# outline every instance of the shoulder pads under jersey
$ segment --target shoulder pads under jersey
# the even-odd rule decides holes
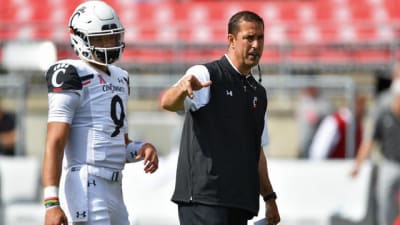
[[[51,66],[46,73],[46,77],[48,88],[48,92],[59,92],[63,90],[80,90],[82,89],[82,85],[81,80],[75,67],[72,65],[65,63],[58,63]]]

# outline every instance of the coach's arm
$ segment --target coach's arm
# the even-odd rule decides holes
[[[276,197],[275,193],[270,182],[268,173],[267,162],[264,152],[262,147],[261,146],[260,152],[259,163],[258,167],[260,179],[260,195],[264,198],[265,202],[265,207],[266,211],[265,213],[265,217],[267,220],[267,224],[265,225],[274,225],[279,223],[280,221],[280,217],[278,209],[275,201]]]

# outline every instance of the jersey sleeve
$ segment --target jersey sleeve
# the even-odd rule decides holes
[[[48,103],[49,107],[48,112],[48,122],[62,122],[71,124],[76,110],[79,106],[80,102],[80,98],[78,94],[77,93],[65,91],[66,92],[54,93],[52,92],[48,94]]]
[[[49,94],[50,93],[55,92],[59,92],[67,90],[81,90],[82,88],[82,83],[77,71],[75,67],[72,65],[65,63],[60,62],[51,66],[46,73],[46,77],[48,89]]]

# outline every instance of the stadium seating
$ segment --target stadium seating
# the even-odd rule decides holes
[[[361,43],[383,43],[389,45],[395,43],[400,33],[400,11],[395,9],[400,8],[400,2],[396,0],[368,0],[352,1],[348,0],[296,1],[176,1],[126,1],[107,0],[117,10],[126,29],[127,53],[123,59],[124,62],[153,63],[190,62],[213,58],[213,54],[209,55],[209,51],[216,51],[219,55],[225,51],[226,22],[233,12],[244,9],[252,10],[260,14],[265,19],[266,31],[265,41],[266,45],[279,46],[286,44],[305,44],[316,45],[315,50],[321,45],[332,43],[343,43],[353,45]],[[24,40],[52,40],[59,45],[69,45],[67,26],[69,17],[73,10],[82,0],[46,0],[40,1],[18,0],[3,0],[0,15],[0,47],[2,42],[19,39]],[[384,62],[393,60],[392,56],[396,56],[394,52],[386,53],[391,48],[386,46],[383,50],[379,50],[370,57],[372,53],[361,51],[355,51],[355,56],[349,56],[355,63]],[[318,54],[292,58],[296,53],[289,52],[287,60],[305,60],[309,63],[313,63],[315,58],[322,62],[326,61],[341,62],[343,54],[331,54],[327,57]],[[266,48],[263,63],[282,62],[282,52]],[[186,50],[193,45],[202,47],[206,51],[199,51],[196,55]],[[70,57],[74,55],[69,48],[68,51],[60,51],[59,58]],[[205,44],[219,44],[218,48],[214,46],[205,46]]]

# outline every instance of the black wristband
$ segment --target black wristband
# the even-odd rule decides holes
[[[271,192],[273,193],[268,194],[264,196],[263,195],[263,200],[266,202],[272,199],[274,200],[278,197],[277,196],[275,192]]]

